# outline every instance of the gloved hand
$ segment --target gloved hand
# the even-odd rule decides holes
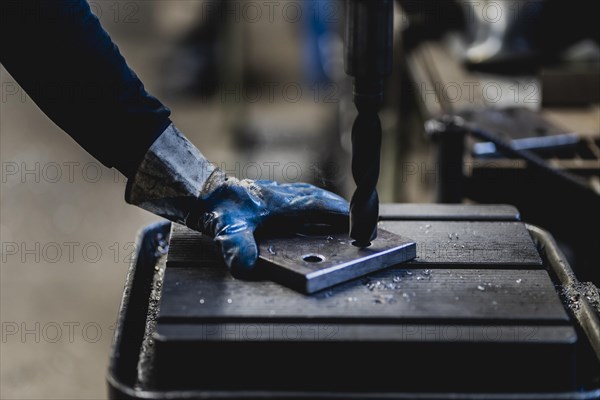
[[[199,215],[193,212],[186,223],[190,227],[214,238],[221,250],[225,263],[234,272],[246,272],[254,266],[258,256],[258,248],[255,241],[254,232],[259,227],[290,232],[298,231],[307,225],[325,225],[334,229],[346,226],[348,222],[348,204],[346,200],[334,194],[309,184],[301,183],[280,184],[270,181],[239,180],[233,177],[228,177],[217,169],[211,176],[200,197]]]
[[[239,180],[233,177],[228,177],[208,161],[174,126],[170,125],[150,148],[134,176],[128,181],[125,201],[213,237],[220,247],[225,262],[234,274],[248,272],[254,265],[258,256],[258,249],[253,235],[257,228],[273,229],[279,231],[295,232],[306,226],[323,225],[337,231],[347,227],[349,206],[346,200],[332,193],[305,183],[280,184],[270,181]]]

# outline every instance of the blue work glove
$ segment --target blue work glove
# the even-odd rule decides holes
[[[258,255],[258,248],[253,235],[258,227],[279,232],[295,232],[314,225],[328,227],[333,230],[344,229],[348,223],[348,202],[335,194],[306,183],[295,183],[281,184],[271,181],[240,180],[227,176],[217,169],[209,179],[204,191],[200,197],[200,214],[196,217],[193,212],[186,222],[188,226],[214,238],[221,250],[225,263],[234,272],[246,272],[255,265]]]
[[[207,160],[174,126],[170,125],[149,149],[136,172],[127,183],[126,201],[175,222],[180,223],[214,238],[221,250],[225,262],[234,274],[248,272],[256,263],[258,251],[254,236],[256,230],[262,228],[266,231],[272,231],[293,233],[315,226],[337,231],[347,229],[349,206],[346,200],[332,193],[305,183],[280,184],[270,181],[241,180],[227,176]]]

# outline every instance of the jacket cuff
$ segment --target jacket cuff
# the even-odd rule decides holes
[[[175,222],[185,224],[190,212],[197,207],[198,199],[214,171],[220,171],[204,157],[200,151],[171,123],[147,151],[141,163],[132,178],[128,180],[125,195],[126,202],[140,207],[146,210]]]

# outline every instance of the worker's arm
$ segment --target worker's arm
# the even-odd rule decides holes
[[[137,167],[149,147],[170,123],[169,118],[170,110],[146,92],[142,83],[129,67],[116,46],[93,13],[85,0],[1,0],[0,5],[0,35],[2,43],[0,54],[2,63],[33,100],[50,119],[76,140],[86,150],[105,165],[116,168],[129,177]]]
[[[89,152],[107,166],[116,167],[128,177],[126,201],[149,211],[212,236],[220,246],[227,265],[235,271],[247,270],[255,264],[258,253],[254,238],[255,229],[266,224],[289,230],[311,223],[344,226],[347,222],[348,204],[342,198],[313,186],[301,183],[281,185],[266,181],[242,181],[228,177],[209,162],[177,129],[169,119],[169,110],[145,91],[141,82],[125,61],[84,0],[1,0],[0,5],[0,33],[2,38],[1,59],[3,64],[29,95],[50,118]]]

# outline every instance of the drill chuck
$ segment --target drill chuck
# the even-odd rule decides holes
[[[369,79],[382,78],[389,75],[392,71],[393,57],[393,0],[347,0],[346,15],[345,69],[347,74],[355,78],[365,78]]]

